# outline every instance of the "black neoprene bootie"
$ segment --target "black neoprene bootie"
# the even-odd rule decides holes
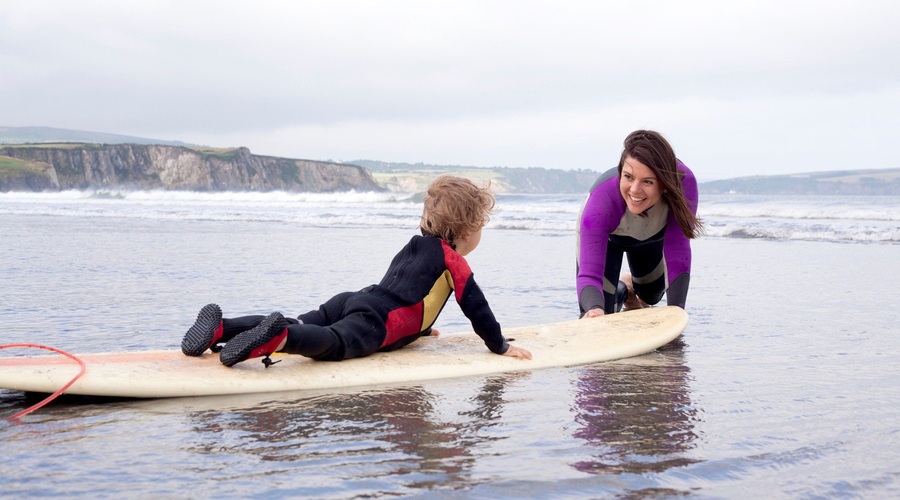
[[[277,348],[287,337],[289,323],[280,312],[274,312],[263,319],[261,323],[254,328],[240,333],[227,343],[220,353],[220,361],[226,366],[232,366],[237,363],[253,358],[260,357],[264,358],[263,362],[267,367],[277,362],[273,362],[269,359],[269,355],[275,352]]]
[[[220,307],[216,304],[208,304],[200,310],[194,323],[186,333],[182,341],[181,347],[184,354],[188,356],[201,356],[206,350],[214,347],[216,343],[222,340],[223,330],[222,312]]]

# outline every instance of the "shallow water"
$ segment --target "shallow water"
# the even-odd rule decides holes
[[[896,245],[705,237],[694,244],[694,274],[687,308],[692,320],[680,340],[655,353],[618,362],[490,376],[335,391],[147,401],[86,402],[75,399],[54,403],[14,423],[0,422],[2,492],[11,496],[251,497],[262,494],[323,498],[412,496],[463,497],[843,497],[886,498],[900,494],[900,430],[900,354],[897,327],[900,314],[890,300],[900,276]],[[37,342],[77,352],[175,348],[201,305],[215,300],[231,315],[279,310],[297,315],[336,292],[377,282],[392,255],[413,233],[403,228],[309,227],[283,221],[166,220],[5,214],[0,217],[0,313],[1,343]],[[502,324],[509,326],[575,318],[573,236],[553,231],[486,230],[481,246],[468,260]],[[451,302],[438,322],[443,332],[465,331],[466,321]],[[0,390],[0,415],[12,414],[29,404],[21,393]]]

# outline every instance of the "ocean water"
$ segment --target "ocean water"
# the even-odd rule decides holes
[[[680,340],[649,355],[614,362],[422,383],[262,395],[139,401],[60,400],[15,422],[0,420],[0,497],[274,497],[601,498],[887,498],[900,496],[900,315],[893,299],[900,276],[900,199],[892,197],[764,197],[723,195],[702,197],[700,213],[708,234],[695,242],[688,326]],[[200,306],[215,300],[229,316],[279,310],[296,316],[336,293],[377,282],[393,255],[415,232],[421,207],[416,195],[377,193],[308,194],[71,192],[0,194],[0,344],[34,342],[76,352],[176,348]],[[468,259],[501,324],[513,326],[577,318],[574,285],[574,227],[581,196],[502,196],[480,246]],[[11,415],[35,402],[19,392],[0,390],[0,417]],[[436,325],[446,334],[468,330],[466,320],[451,302]],[[42,353],[22,350],[0,350],[0,356]]]

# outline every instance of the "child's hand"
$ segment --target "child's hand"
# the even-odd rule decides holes
[[[430,336],[434,338],[438,338],[440,337],[440,333],[438,329],[434,328],[432,328],[429,335]]]
[[[509,349],[502,355],[506,356],[515,357],[517,358],[531,360],[533,355],[527,350],[514,346],[510,345]]]

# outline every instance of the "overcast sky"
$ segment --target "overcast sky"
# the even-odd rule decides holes
[[[192,1],[146,1],[0,0],[0,126],[47,126],[175,140],[214,146],[247,146],[256,154],[338,161],[361,159],[451,165],[605,169],[616,164],[624,136],[636,128],[660,130],[702,181],[729,177],[846,169],[900,167],[900,2],[894,1],[528,1]]]

